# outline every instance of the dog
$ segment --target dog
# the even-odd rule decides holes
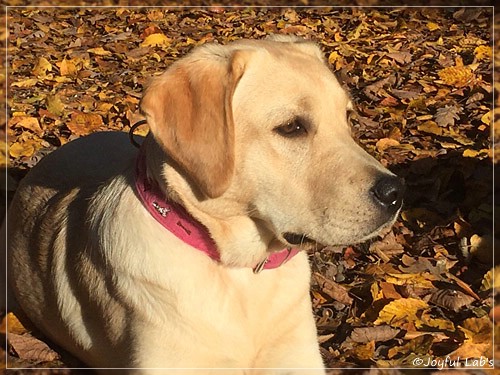
[[[137,150],[122,132],[99,132],[68,143],[39,162],[21,182],[8,212],[8,243],[9,281],[17,302],[33,324],[56,343],[94,368],[127,368],[134,373],[159,373],[153,369],[190,369],[195,373],[211,373],[208,369],[231,369],[230,373],[275,374],[324,373],[310,297],[310,270],[306,251],[329,245],[346,245],[371,239],[392,226],[402,205],[404,183],[360,147],[351,137],[348,119],[353,108],[348,95],[328,67],[317,44],[295,37],[278,36],[260,40],[239,40],[226,45],[208,44],[197,47],[147,84],[140,106],[150,130]]]

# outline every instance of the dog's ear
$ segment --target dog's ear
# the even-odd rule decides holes
[[[243,73],[247,56],[246,51],[235,51],[222,54],[211,53],[209,49],[208,52],[193,54],[173,64],[165,73],[153,79],[147,88],[141,102],[141,110],[145,115],[152,134],[161,147],[186,171],[189,176],[208,197],[213,198],[222,195],[229,185],[234,171],[234,129],[232,107],[232,99],[235,88]]]

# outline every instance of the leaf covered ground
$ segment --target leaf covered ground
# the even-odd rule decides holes
[[[262,38],[271,33],[296,34],[318,42],[331,68],[351,93],[358,113],[353,119],[353,135],[367,151],[404,179],[407,185],[404,208],[392,231],[383,238],[345,248],[328,248],[310,255],[313,272],[311,295],[324,359],[329,367],[385,368],[459,366],[489,367],[497,349],[493,347],[494,287],[500,280],[500,268],[493,266],[497,227],[493,225],[493,178],[494,158],[491,142],[500,135],[493,130],[494,92],[498,84],[493,82],[493,49],[493,8],[424,7],[418,8],[285,8],[257,7],[229,8],[214,6],[203,8],[10,8],[7,13],[8,119],[5,130],[8,148],[1,161],[8,169],[8,196],[14,192],[17,181],[41,158],[67,142],[90,133],[105,130],[127,131],[140,117],[138,106],[143,86],[151,76],[161,72],[196,45],[211,42],[225,43],[240,38]],[[6,349],[10,367],[71,367],[79,364],[52,344],[25,329],[11,313],[3,318],[12,331]]]

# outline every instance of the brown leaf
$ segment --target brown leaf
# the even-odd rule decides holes
[[[391,230],[385,237],[380,240],[372,242],[369,248],[370,252],[373,252],[379,254],[383,254],[389,257],[397,255],[402,253],[404,248],[401,244],[397,242],[394,234]]]
[[[449,125],[453,126],[455,124],[455,120],[459,120],[459,115],[462,111],[461,107],[456,106],[446,105],[446,106],[439,108],[436,113],[435,118],[438,125],[442,127],[446,127]]]
[[[392,339],[396,337],[401,331],[400,329],[393,328],[387,325],[380,325],[382,326],[370,327],[362,327],[354,328],[349,338],[351,341],[359,343],[364,343],[372,341],[378,342],[383,341],[387,341]]]
[[[458,312],[461,308],[471,304],[476,299],[458,290],[448,289],[437,289],[427,296],[426,296],[425,300],[438,306],[446,308],[453,311]]]
[[[37,361],[38,362],[52,361],[59,358],[59,354],[54,351],[46,344],[28,333],[21,335],[13,333],[9,333],[7,336],[8,341],[12,347],[18,355],[20,359]]]
[[[322,287],[322,291],[333,299],[342,303],[346,305],[351,305],[353,301],[351,297],[348,295],[348,291],[342,286],[338,284],[333,281],[326,278],[322,275],[318,273],[313,273],[318,283]]]

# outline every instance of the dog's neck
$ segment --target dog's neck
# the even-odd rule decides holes
[[[220,207],[226,206],[222,198],[207,200],[198,200],[199,193],[194,191],[189,183],[168,158],[158,145],[151,137],[147,137],[139,153],[136,168],[136,187],[144,205],[156,220],[182,240],[205,253],[215,260],[225,265],[233,267],[250,267],[256,271],[278,267],[299,252],[297,249],[286,249],[283,244],[275,239],[273,234],[259,221],[248,217],[243,209],[240,214],[234,212],[225,214]],[[211,213],[216,211],[218,217]]]

